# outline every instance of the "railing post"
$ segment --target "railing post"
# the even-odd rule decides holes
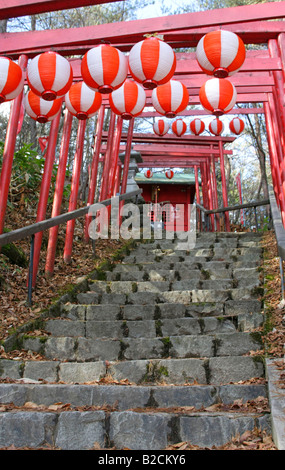
[[[281,284],[282,301],[284,301],[284,276],[283,261],[281,257],[279,259],[280,272]]]
[[[29,266],[28,285],[28,298],[27,302],[28,306],[31,306],[32,304],[32,293],[33,285],[32,287],[33,277],[33,271],[34,251],[34,244],[35,236],[33,233],[31,236],[30,255]]]

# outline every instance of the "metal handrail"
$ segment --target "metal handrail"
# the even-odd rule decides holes
[[[277,204],[276,200],[275,195],[272,188],[270,188],[269,191],[269,195],[271,210],[273,225],[275,233],[277,243],[277,247],[279,256],[282,260],[285,260],[285,231],[282,220],[280,211]]]
[[[269,189],[269,195],[271,211],[273,226],[275,234],[277,246],[277,249],[279,257],[279,262],[281,282],[282,298],[282,303],[285,303],[285,290],[284,273],[283,262],[285,259],[285,231],[281,216],[280,210],[279,210],[274,192],[272,186]]]
[[[112,198],[109,199],[92,204],[79,209],[62,214],[55,217],[44,220],[0,235],[0,247],[9,243],[15,242],[30,236],[31,240],[29,265],[28,286],[28,305],[32,305],[32,279],[33,269],[34,247],[35,234],[78,218],[86,215],[90,210],[93,217],[95,210],[100,210],[101,206],[111,206]],[[139,196],[142,192],[141,188],[118,196],[119,202],[127,200]]]
[[[204,213],[206,224],[207,229],[209,229],[209,216],[212,215],[217,216],[217,214],[222,213],[249,208],[253,208],[255,213],[255,217],[256,229],[258,229],[258,223],[256,209],[259,206],[270,205],[270,200],[268,199],[264,199],[266,200],[257,201],[236,205],[221,208],[215,209],[207,209],[203,206],[200,204],[196,203],[196,207],[202,212]],[[216,218],[215,220],[215,226],[216,224]]]
[[[201,205],[196,203],[196,206],[201,210],[207,215],[221,213],[229,211],[237,210],[245,208],[252,208],[264,205],[266,205],[270,204],[270,199],[265,199],[267,200],[256,201],[249,203],[242,204],[238,205],[229,206],[225,208],[214,209],[210,210],[206,209],[202,206]]]
[[[92,205],[85,206],[82,208],[59,215],[55,217],[44,220],[6,233],[0,235],[0,247],[6,244],[14,242],[43,231],[59,225],[63,224],[67,222],[81,217],[87,214],[93,207],[95,208],[99,205],[110,206],[112,200],[110,197],[109,199],[95,203]],[[135,196],[138,196],[143,191],[140,189],[138,190],[132,191],[119,196],[119,201],[130,199]]]

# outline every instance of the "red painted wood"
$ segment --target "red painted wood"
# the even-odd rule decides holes
[[[46,12],[63,10],[68,9],[82,7],[92,5],[108,3],[119,1],[120,0],[1,0],[0,11],[0,20],[5,19],[37,14]]]
[[[224,162],[224,151],[223,146],[221,141],[219,145],[220,147],[220,168],[222,183],[222,187],[223,203],[224,207],[228,207],[228,199],[226,181],[225,171]],[[226,231],[230,231],[229,214],[228,212],[225,212],[225,221]]]
[[[108,192],[108,197],[112,197],[114,191],[116,174],[117,169],[118,159],[120,148],[120,143],[123,123],[123,119],[119,115],[117,119],[117,124],[114,139],[114,143],[111,158],[111,162],[109,175]]]
[[[199,28],[202,24],[205,27],[217,27],[229,25],[233,25],[237,23],[264,20],[283,18],[285,15],[285,1],[273,2],[206,11],[146,19],[91,26],[83,28],[73,28],[65,30],[35,31],[27,34],[20,39],[16,48],[21,44],[22,49],[41,49],[45,47],[57,47],[61,45],[78,45],[83,43],[91,45],[98,44],[103,37],[105,41],[128,39],[132,44],[138,41],[144,35],[152,31],[165,33],[174,30],[190,30]],[[9,47],[5,49],[11,53]],[[28,14],[26,8],[24,14]],[[3,39],[8,38],[4,34]]]
[[[125,155],[124,159],[123,170],[121,186],[120,194],[125,194],[126,192],[128,175],[130,159],[130,156],[132,148],[132,137],[134,128],[134,124],[135,118],[133,118],[129,121],[128,134],[127,143],[125,151]],[[124,205],[124,201],[121,201],[119,206],[120,208],[120,215]],[[122,219],[120,216],[119,225],[120,227],[121,225]]]
[[[108,133],[109,134],[108,139],[107,145],[107,149],[104,160],[104,165],[102,177],[100,197],[100,201],[107,199],[109,187],[109,175],[111,163],[113,144],[115,128],[116,119],[116,115],[112,110],[111,114]]]
[[[83,155],[84,141],[84,137],[86,126],[86,120],[78,120],[77,143],[73,166],[73,170],[71,186],[71,190],[69,202],[69,212],[75,210],[77,207],[77,201],[79,185],[81,169]],[[65,263],[70,263],[72,253],[73,239],[75,224],[75,220],[71,220],[67,222],[64,252],[63,256]]]
[[[283,224],[285,223],[285,198],[282,186],[282,182],[281,171],[278,158],[278,152],[274,132],[274,125],[271,111],[269,103],[265,103],[265,114],[267,130],[267,136],[270,152],[270,157],[272,173],[274,189],[277,202],[279,206],[281,213]]]
[[[4,228],[6,210],[12,169],[17,133],[18,124],[21,110],[23,96],[23,92],[21,92],[16,99],[12,102],[9,120],[6,132],[6,136],[4,145],[2,166],[0,180],[0,202],[1,200],[0,209],[0,233],[2,233]],[[24,70],[26,66],[28,58],[24,55],[20,57],[19,62],[20,67]]]
[[[65,181],[66,169],[68,154],[71,131],[72,122],[73,118],[72,114],[66,109],[65,113],[59,158],[59,162],[56,180],[52,212],[50,217],[55,217],[60,214]],[[54,271],[54,267],[56,251],[57,240],[59,227],[55,226],[50,229],[49,234],[49,239],[48,243],[46,260],[45,271],[48,276],[52,276]]]
[[[87,205],[90,205],[94,203],[95,194],[96,188],[97,177],[100,154],[100,150],[102,134],[104,121],[105,111],[105,106],[101,106],[98,112],[96,131],[94,142],[94,146],[93,157],[91,167],[91,172],[89,188],[88,196]],[[88,229],[91,221],[91,217],[87,214],[85,218],[84,233],[84,239],[87,243],[89,239]]]
[[[50,188],[51,181],[54,162],[55,156],[55,152],[60,121],[61,114],[59,113],[51,123],[47,149],[45,160],[44,170],[41,185],[39,200],[38,205],[36,222],[44,220],[46,216],[46,212]],[[40,232],[35,235],[34,250],[34,260],[33,269],[32,286],[35,287],[39,264],[41,247],[43,232]]]

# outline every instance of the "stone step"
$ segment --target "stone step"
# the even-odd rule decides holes
[[[240,301],[238,304],[233,301],[228,301],[224,303],[193,303],[189,305],[185,305],[176,303],[149,305],[113,305],[109,306],[105,305],[79,305],[67,304],[62,307],[62,316],[75,321],[108,321],[113,323],[120,320],[125,322],[140,321],[161,321],[165,324],[164,319],[174,322],[187,320],[187,318],[205,320],[211,325],[211,317],[216,322],[231,321],[236,327],[240,331],[252,330],[261,326],[264,320],[263,316],[260,312],[260,301]],[[205,328],[205,324],[201,323],[202,327]]]
[[[199,269],[193,269],[181,266],[178,270],[170,269],[171,270],[163,269],[139,269],[139,265],[120,265],[112,271],[108,271],[105,273],[106,277],[106,281],[131,281],[135,282],[152,281],[167,281],[172,282],[176,280],[187,280],[189,279],[199,281],[223,279],[231,279],[240,282],[244,280],[247,282],[260,283],[260,273],[256,267],[252,268],[244,269],[239,268],[235,269],[231,267],[225,268]]]
[[[193,302],[187,305],[179,303],[158,303],[155,305],[139,305],[135,304],[123,305],[115,304],[111,305],[103,304],[90,304],[86,305],[68,304],[62,305],[61,310],[61,317],[67,318],[72,320],[95,321],[109,321],[124,320],[128,321],[139,320],[155,320],[167,318],[174,319],[182,317],[203,318],[210,316],[216,316],[220,318],[224,316],[235,317],[234,320],[238,325],[244,325],[243,329],[247,329],[244,326],[257,328],[264,319],[261,313],[261,302],[258,300],[241,300],[237,302],[229,300],[225,302],[197,303]]]
[[[44,318],[41,326],[43,337],[32,331],[18,336],[22,343],[22,349],[39,354],[40,360],[0,359],[0,377],[7,383],[0,383],[0,448],[6,446],[38,448],[49,445],[68,450],[94,449],[94,442],[102,448],[159,450],[183,440],[202,447],[221,446],[237,435],[257,427],[270,431],[270,413],[245,412],[246,406],[238,412],[226,412],[237,399],[239,403],[267,399],[262,338],[258,331],[264,320],[262,309],[262,249],[259,245],[261,234],[244,233],[197,233],[196,246],[191,250],[180,249],[177,239],[156,240],[140,244],[126,257],[107,271],[97,271],[90,276],[88,289],[77,294],[77,301],[61,304],[60,311]]]
[[[174,358],[114,361],[101,361],[77,362],[49,360],[36,361],[32,360],[19,360],[0,359],[0,376],[4,379],[11,379],[15,381],[44,381],[50,383],[79,383],[83,384],[97,383],[105,379],[109,382],[139,384],[137,385],[155,384],[196,385],[218,385],[242,382],[264,377],[264,366],[262,358],[257,356],[226,356],[222,357],[200,358],[186,358],[178,359]],[[9,401],[14,401],[12,396]]]
[[[243,355],[252,351],[257,351],[261,349],[262,345],[259,335],[246,332],[233,332],[229,333],[220,333],[204,335],[193,335],[141,338],[135,338],[125,337],[121,339],[103,338],[97,338],[95,342],[93,338],[77,337],[50,337],[42,338],[37,336],[23,337],[23,349],[40,353],[48,359],[75,361],[109,361],[124,360],[155,359],[168,357],[177,358],[228,356],[236,356]]]
[[[164,266],[170,265],[173,263],[180,263],[182,262],[188,264],[199,263],[203,263],[213,261],[219,262],[223,261],[227,263],[247,263],[251,262],[256,264],[260,263],[261,257],[261,252],[255,253],[251,253],[250,248],[248,253],[242,254],[231,254],[227,253],[227,250],[222,250],[222,252],[216,252],[208,255],[204,254],[204,255],[197,253],[197,255],[184,255],[178,252],[174,252],[168,255],[162,254],[143,254],[139,255],[135,254],[130,255],[124,258],[123,263],[126,264],[135,264],[148,265],[152,263],[160,264],[160,266]]]
[[[261,264],[259,259],[251,260],[247,258],[243,260],[235,259],[235,261],[225,260],[220,260],[216,259],[214,260],[201,257],[193,259],[176,257],[171,259],[166,259],[158,261],[147,261],[144,259],[140,262],[127,262],[123,261],[121,267],[115,267],[113,272],[124,272],[142,270],[164,270],[172,270],[179,271],[181,268],[191,270],[195,269],[204,270],[216,270],[232,268],[233,269],[259,269]]]
[[[0,417],[1,428],[0,439],[0,447],[14,446],[19,448],[23,447],[38,448],[49,445],[64,450],[88,450],[94,448],[94,443],[105,449],[108,448],[138,450],[159,450],[164,449],[169,445],[184,441],[190,441],[192,445],[203,447],[216,446],[222,446],[238,434],[243,434],[246,428],[252,430],[256,427],[267,430],[270,426],[268,416],[257,413],[225,413],[221,412],[207,413],[192,412],[176,413],[158,412],[116,411],[70,411],[54,412],[48,411],[35,411],[1,412]]]
[[[59,318],[46,320],[41,329],[53,336],[59,336],[95,338],[116,338],[135,337],[176,336],[198,334],[206,334],[218,332],[224,332],[252,330],[261,325],[263,321],[262,315],[258,314],[255,316],[245,313],[241,319],[239,315],[232,316],[206,317],[201,318],[185,317],[165,318],[145,320],[141,318],[137,320],[134,318],[126,320],[124,319],[117,320],[115,315],[112,320],[96,320],[90,319],[90,314],[86,315],[81,320]]]
[[[149,290],[144,290],[128,293],[120,293],[112,292],[112,293],[88,291],[77,295],[78,302],[82,304],[106,304],[110,305],[117,304],[122,305],[131,304],[141,305],[163,303],[176,303],[187,304],[202,302],[225,302],[229,300],[237,300],[235,301],[258,299],[263,292],[258,286],[254,285],[247,288],[243,287],[229,288],[225,290],[205,289],[190,289],[170,290],[161,291],[158,284],[154,283],[148,283]],[[183,288],[183,284],[179,287]]]
[[[29,402],[39,405],[49,406],[58,403],[68,403],[74,407],[87,406],[109,406],[121,411],[130,409],[151,407],[156,408],[193,407],[198,410],[217,404],[233,404],[235,400],[239,400],[243,403],[260,397],[267,398],[267,390],[265,385],[223,385],[213,386],[209,385],[175,386],[171,385],[162,387],[155,385],[106,385],[102,384],[94,385],[67,384],[8,383],[0,385],[0,404],[8,403],[11,398],[14,405],[19,407]]]
[[[242,285],[248,289],[253,289],[261,284],[258,278],[252,279],[241,279],[237,280],[233,279],[214,279],[216,280],[208,279],[188,279],[168,281],[154,281],[152,280],[140,282],[132,281],[94,281],[89,283],[89,290],[92,292],[96,292],[100,294],[105,293],[111,293],[130,294],[138,292],[151,292],[160,293],[170,291],[201,290],[225,290],[238,288]]]

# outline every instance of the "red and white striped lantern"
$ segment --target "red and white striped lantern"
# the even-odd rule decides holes
[[[187,126],[185,122],[181,119],[178,119],[172,123],[172,129],[173,133],[174,133],[179,137],[185,134],[186,130],[187,130]]]
[[[217,118],[210,122],[209,127],[210,132],[215,135],[218,136],[222,133],[224,129],[224,125],[222,121],[218,118]]]
[[[212,78],[204,83],[200,89],[199,94],[200,101],[204,109],[217,116],[219,116],[230,111],[234,106],[236,102],[237,94],[236,90],[234,86],[230,81],[226,79]]]
[[[170,169],[166,171],[165,174],[168,179],[172,179],[174,175],[174,174],[173,170]]]
[[[152,92],[152,103],[157,112],[164,115],[168,118],[173,118],[179,113],[185,110],[189,102],[189,95],[186,86],[182,83],[175,80],[171,80],[166,83],[156,88]]]
[[[50,101],[45,100],[31,91],[30,89],[26,95],[25,94],[24,101],[24,106],[27,113],[31,118],[41,123],[45,123],[53,120],[60,111],[62,104],[62,98],[60,98]]]
[[[196,51],[196,57],[199,65],[204,72],[209,75],[213,75],[219,78],[224,78],[234,74],[240,69],[244,62],[246,54],[244,43],[235,33],[223,30],[210,32],[203,36],[198,43]]]
[[[154,123],[153,127],[154,133],[160,136],[166,135],[169,129],[169,127],[170,127],[168,122],[162,119],[160,119]]]
[[[0,57],[0,104],[6,101],[11,101],[19,95],[23,89],[24,85],[24,80],[23,73],[21,67],[10,59],[5,57]]]
[[[241,133],[244,129],[245,125],[243,120],[237,117],[235,117],[230,121],[229,125],[230,131],[237,135],[241,134]]]
[[[99,93],[91,89],[82,81],[73,84],[68,92],[65,96],[65,100],[66,106],[72,115],[76,116],[79,120],[84,120],[89,118],[96,114],[102,103],[102,94]]]
[[[204,122],[200,119],[198,118],[194,118],[190,123],[190,130],[193,134],[198,135],[199,135],[205,130],[205,126]]]
[[[109,99],[110,106],[112,110],[115,114],[120,115],[122,119],[129,120],[141,114],[145,105],[146,101],[146,96],[144,88],[139,84],[131,80],[126,80],[120,88],[114,91],[110,94]]]
[[[83,57],[81,64],[81,72],[84,82],[92,89],[104,94],[108,94],[121,87],[127,77],[128,71],[128,59],[120,50],[108,44],[101,44],[89,50]]]
[[[146,170],[144,174],[145,177],[147,178],[151,178],[153,176],[153,172],[150,170]]]
[[[176,66],[176,57],[172,48],[161,39],[154,37],[149,37],[135,44],[130,51],[129,56],[129,66],[131,74],[136,81],[143,84],[144,87],[148,89],[152,89],[169,81],[173,77]]]
[[[52,50],[38,55],[32,59],[27,68],[27,82],[32,91],[37,95],[48,101],[50,101],[63,96],[68,92],[73,80],[73,73],[72,68],[68,60]]]

